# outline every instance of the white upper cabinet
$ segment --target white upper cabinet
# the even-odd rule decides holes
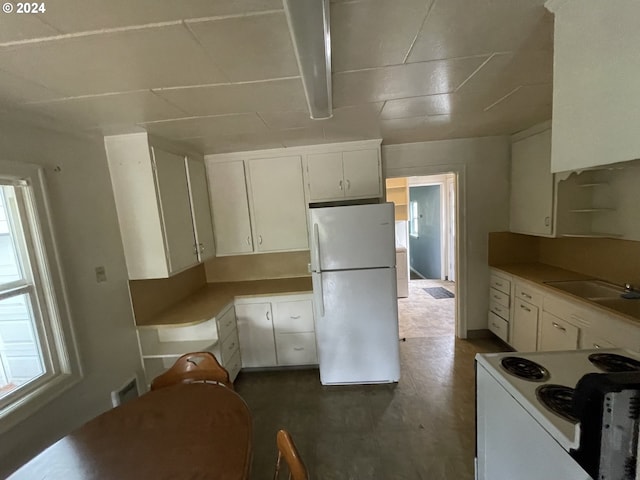
[[[210,190],[210,196],[213,213],[214,227],[217,255],[231,255],[244,254],[253,252],[253,245],[244,168],[244,162],[240,160],[218,163],[208,162],[207,168]]]
[[[175,272],[183,270],[198,263],[197,252],[194,251],[194,234],[187,177],[185,173],[185,161],[184,157],[152,147],[153,160],[156,179],[156,188],[158,196],[158,206],[160,207],[170,272]]]
[[[105,145],[127,266],[130,279],[166,278],[201,262],[205,251],[214,251],[211,239],[211,219],[209,203],[202,195],[202,182],[206,182],[202,169],[202,162],[195,159],[188,160],[172,146],[158,145],[156,140],[151,141],[146,133],[105,137]]]
[[[309,196],[309,202],[321,202],[337,200],[368,198],[377,198],[382,196],[382,188],[380,156],[379,148],[373,148],[339,152],[313,153],[306,156],[306,180]]]
[[[254,241],[257,252],[269,252],[298,250],[309,249],[308,244],[306,212],[302,179],[302,168],[300,156],[257,159],[247,161],[251,187],[250,190],[252,202],[254,225]]]
[[[555,15],[554,33],[553,131],[551,171],[556,172],[568,171],[640,158],[640,136],[637,131],[638,118],[640,118],[640,96],[637,91],[640,80],[640,63],[638,59],[640,4],[637,0],[617,0],[613,2],[598,0],[549,0],[546,5]]]
[[[199,259],[201,262],[215,255],[214,239],[213,227],[211,215],[205,166],[203,161],[199,161],[187,156],[187,167],[191,207],[193,214],[194,228],[196,237],[198,241],[197,248]]]
[[[270,252],[304,250],[308,249],[307,226],[301,160],[301,156],[288,156],[286,157],[258,158],[249,160],[237,160],[217,162],[209,160],[207,167],[210,187],[216,238],[217,252],[218,256]]]
[[[512,137],[510,216],[510,231],[517,233],[535,235],[550,236],[553,232],[553,203],[554,177],[550,170],[551,148],[551,131],[547,123],[521,133]]]

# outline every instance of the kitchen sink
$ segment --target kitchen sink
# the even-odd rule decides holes
[[[545,284],[563,291],[589,300],[596,301],[599,299],[613,299],[625,301],[619,297],[625,292],[625,288],[599,280],[572,280],[570,281],[553,281],[545,282]]]

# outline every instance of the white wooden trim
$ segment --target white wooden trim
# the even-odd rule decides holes
[[[334,143],[320,144],[285,148],[267,149],[251,151],[226,153],[205,155],[205,160],[212,162],[220,162],[240,159],[247,160],[259,158],[268,158],[286,156],[305,155],[317,153],[321,153],[340,152],[375,148],[379,149],[383,139],[374,139],[361,141]]]
[[[456,228],[456,249],[457,253],[456,272],[456,337],[463,339],[467,339],[468,307],[468,267],[467,250],[466,213],[467,209],[466,202],[466,165],[458,163],[440,164],[393,168],[387,168],[386,178],[419,176],[438,175],[449,173],[454,173],[457,181],[456,189],[457,197]]]

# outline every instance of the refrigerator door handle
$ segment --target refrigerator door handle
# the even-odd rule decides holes
[[[313,251],[315,262],[315,271],[321,271],[320,258],[320,242],[319,227],[317,223],[314,223],[313,229],[314,233],[314,253]]]
[[[325,313],[324,300],[323,286],[323,282],[322,273],[319,273],[318,291],[319,297],[318,305],[320,317],[324,317]]]

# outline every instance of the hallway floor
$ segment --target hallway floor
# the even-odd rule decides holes
[[[412,279],[409,283],[409,297],[398,299],[399,321],[399,332],[400,338],[418,338],[448,336],[455,336],[455,298],[434,299],[424,288],[437,287],[442,287],[456,295],[456,286],[454,282],[440,280]]]
[[[402,377],[398,385],[383,385],[324,387],[320,384],[318,369],[252,372],[242,372],[236,382],[236,390],[247,402],[253,414],[254,426],[254,444],[253,479],[271,479],[276,456],[275,433],[281,427],[290,431],[313,479],[392,480],[441,480],[445,479],[472,480],[475,438],[474,375],[474,357],[477,352],[501,351],[502,346],[492,339],[457,340],[451,335],[408,339],[400,344]]]

